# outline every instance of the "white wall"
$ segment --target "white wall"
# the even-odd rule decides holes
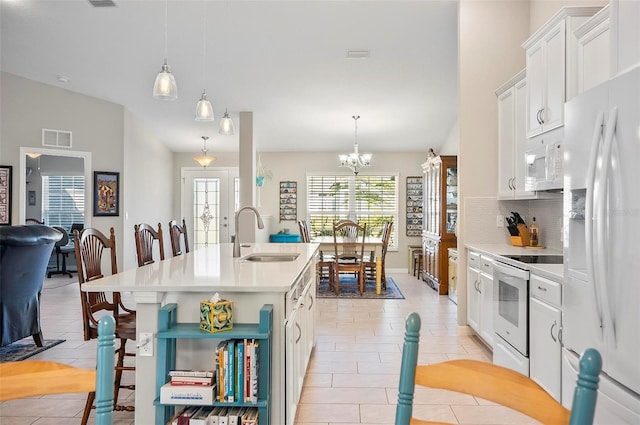
[[[130,221],[125,228],[125,212],[134,220],[147,221],[163,215],[162,223],[171,219],[171,202],[173,198],[172,171],[172,154],[159,144],[159,140],[144,128],[131,113],[125,110],[123,106],[53,86],[40,83],[0,71],[0,107],[2,111],[0,118],[0,163],[13,166],[15,174],[19,169],[19,152],[21,146],[42,148],[41,136],[42,128],[73,131],[73,150],[92,152],[92,170],[120,172],[121,199],[120,215],[116,217],[91,217],[91,225],[107,234],[110,227],[114,227],[117,243],[118,263],[121,270],[131,266],[131,259],[136,247],[131,245],[134,224]],[[14,178],[13,185],[14,197],[12,219],[13,224],[23,223],[24,217],[18,217],[18,203],[16,199],[18,191],[18,178]],[[88,195],[87,202],[93,202],[92,196]],[[125,146],[129,160],[125,161]],[[93,182],[86,182],[92,188]],[[128,234],[125,242],[124,231]],[[154,200],[150,207],[150,199]]]
[[[261,152],[260,156],[265,169],[271,171],[273,176],[271,181],[267,181],[260,190],[259,196],[261,203],[260,212],[275,217],[273,233],[288,227],[291,233],[299,233],[297,223],[293,221],[285,221],[279,222],[279,181],[296,181],[298,185],[298,220],[306,218],[306,173],[323,172],[348,173],[348,170],[339,166],[338,153],[316,152],[290,153],[281,153]],[[407,245],[420,245],[422,240],[418,237],[407,237],[404,221],[406,217],[406,176],[422,176],[421,164],[426,160],[426,148],[424,152],[373,152],[372,166],[361,172],[361,174],[386,173],[392,174],[399,173],[399,221],[393,225],[397,227],[399,252],[388,252],[386,260],[387,268],[407,268]],[[367,150],[363,147],[363,152]]]
[[[460,216],[458,242],[458,281],[459,287],[458,324],[466,324],[466,252],[464,248],[468,231],[464,225],[474,217],[467,214],[466,205],[467,198],[495,198],[497,194],[497,102],[494,92],[502,83],[525,67],[525,55],[521,45],[529,35],[529,3],[524,1],[487,1],[461,0],[459,6],[459,153],[458,161],[459,175]]]
[[[156,228],[158,223],[162,223],[164,242],[165,259],[172,255],[168,228],[168,224],[172,217],[173,181],[177,179],[173,172],[173,153],[162,142],[157,136],[146,127],[129,111],[125,109],[124,120],[124,167],[125,183],[130,190],[125,191],[122,203],[122,211],[124,216],[123,259],[120,269],[124,270],[137,267],[134,233],[134,224],[146,223]],[[159,258],[159,252],[154,252],[154,258]]]

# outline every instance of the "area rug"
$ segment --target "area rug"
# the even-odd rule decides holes
[[[23,360],[64,342],[64,339],[58,340],[44,340],[44,347],[38,347],[33,341],[33,337],[29,337],[0,348],[0,363]]]
[[[66,275],[64,276],[53,277],[49,278],[45,277],[43,283],[43,289],[47,290],[50,289],[55,289],[69,285],[74,284],[78,285],[78,281],[76,277],[70,278]]]
[[[375,280],[367,280],[365,283],[365,289],[364,294],[360,295],[358,286],[355,278],[342,278],[341,281],[339,296],[336,296],[335,291],[330,290],[328,280],[321,280],[318,287],[317,294],[318,298],[337,298],[370,299],[403,299],[405,298],[395,282],[392,278],[388,277],[387,280],[386,291],[382,288],[380,295],[376,294],[376,285]]]

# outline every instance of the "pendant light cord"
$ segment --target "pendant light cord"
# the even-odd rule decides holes
[[[203,0],[203,55],[203,91],[206,84],[206,0]]]
[[[165,0],[165,50],[164,54],[165,62],[166,63],[168,59],[168,0]]]

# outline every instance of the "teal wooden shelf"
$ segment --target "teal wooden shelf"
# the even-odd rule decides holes
[[[173,339],[171,338],[181,339],[265,339],[270,336],[270,332],[260,332],[258,324],[234,324],[233,329],[227,331],[211,333],[200,330],[198,323],[178,323],[166,331],[158,332],[157,339]]]
[[[258,355],[260,365],[258,369],[258,403],[226,402],[216,402],[212,404],[194,404],[198,405],[258,407],[258,425],[270,425],[271,354],[271,341],[273,322],[273,305],[265,304],[259,311],[259,323],[239,324],[234,324],[233,329],[227,331],[212,333],[201,331],[198,323],[177,323],[177,304],[171,303],[162,307],[158,314],[157,350],[158,356],[156,375],[156,398],[154,402],[156,409],[156,425],[164,425],[174,416],[176,407],[180,405],[160,403],[160,389],[166,382],[169,371],[175,369],[177,356],[176,343],[177,339],[253,339],[260,340]]]

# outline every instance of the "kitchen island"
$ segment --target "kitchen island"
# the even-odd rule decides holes
[[[314,302],[316,291],[315,263],[317,259],[318,244],[268,243],[242,247],[242,257],[234,258],[232,254],[232,244],[211,245],[186,254],[83,284],[81,290],[89,292],[104,291],[131,292],[136,303],[137,317],[137,335],[150,332],[154,336],[151,356],[136,355],[135,423],[140,424],[156,424],[154,401],[156,397],[157,342],[155,336],[158,330],[158,311],[166,303],[177,303],[178,323],[199,323],[199,301],[210,298],[216,291],[223,299],[234,301],[234,323],[259,323],[259,309],[266,304],[273,304],[273,329],[272,336],[270,412],[271,424],[292,424],[301,387],[298,383],[303,380],[311,350],[315,343],[314,329],[315,315]],[[210,340],[191,339],[178,341],[177,369],[215,369],[214,355],[215,343]],[[293,261],[250,261],[251,253],[299,254]],[[307,344],[301,349],[296,347],[297,367],[292,368],[285,361],[286,354],[293,358],[291,342]],[[303,310],[305,322],[301,327],[300,322],[299,310]],[[225,339],[222,331],[220,338]]]

